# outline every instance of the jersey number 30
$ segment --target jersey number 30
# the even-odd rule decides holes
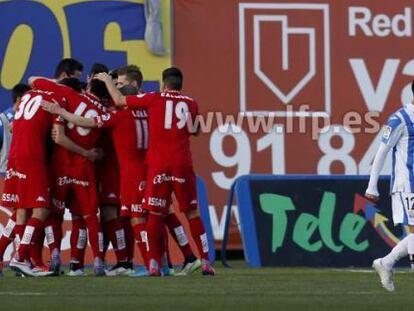
[[[22,115],[25,120],[30,120],[35,115],[39,108],[42,101],[42,96],[38,95],[32,98],[30,94],[27,94],[22,97],[19,107],[19,108],[15,115],[14,120],[21,119]]]

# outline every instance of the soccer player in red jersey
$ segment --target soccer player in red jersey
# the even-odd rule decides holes
[[[99,148],[102,148],[104,156],[100,161],[97,161],[96,166],[100,207],[100,212],[101,220],[104,236],[104,255],[110,243],[111,242],[117,258],[117,264],[109,270],[106,270],[106,276],[113,276],[123,274],[127,274],[133,271],[133,261],[134,239],[131,226],[128,218],[128,227],[125,228],[123,219],[120,215],[120,177],[118,161],[114,146],[111,138],[110,129],[102,129],[102,134],[98,144]],[[96,80],[92,80],[93,76],[100,72],[108,72],[108,68],[104,64],[95,63],[92,67],[88,77],[89,86],[95,84]],[[107,98],[101,98],[107,102],[108,109],[114,109],[111,98],[107,92]],[[132,243],[129,241],[132,237]]]
[[[147,114],[145,110],[131,110],[123,109],[90,118],[81,117],[67,111],[50,111],[60,115],[70,122],[85,127],[93,127],[108,128],[112,139],[119,163],[120,171],[120,195],[122,208],[120,212],[122,217],[130,218],[138,245],[138,246],[145,261],[147,252],[146,235],[145,230],[146,216],[141,208],[145,188],[146,172],[145,157],[148,144],[148,127]],[[117,268],[122,267],[119,264]]]
[[[97,78],[105,83],[116,105],[125,106],[132,110],[145,108],[148,112],[150,135],[149,150],[147,154],[148,169],[145,198],[145,208],[149,211],[147,223],[147,230],[149,246],[150,266],[150,275],[160,275],[160,261],[165,248],[165,237],[163,236],[165,219],[170,205],[172,192],[174,192],[178,202],[180,210],[185,214],[189,222],[192,236],[197,246],[202,262],[202,274],[207,275],[214,275],[214,271],[208,259],[208,245],[206,233],[197,208],[198,206],[196,187],[196,179],[192,164],[190,145],[190,139],[191,134],[188,127],[188,118],[194,119],[198,113],[198,106],[193,98],[181,94],[183,75],[179,69],[174,67],[164,70],[163,75],[164,91],[130,96],[123,96],[116,87],[109,76],[104,73],[98,74]]]
[[[73,219],[83,218],[89,233],[89,239],[94,257],[94,271],[97,276],[105,275],[103,263],[103,238],[99,221],[97,214],[98,210],[98,203],[96,191],[95,169],[94,163],[84,156],[79,155],[94,148],[99,137],[101,131],[74,126],[74,124],[65,124],[64,120],[60,120],[60,124],[55,127],[57,140],[66,131],[67,138],[68,137],[83,150],[71,150],[57,145],[54,151],[52,161],[52,201],[56,211],[55,215],[62,215],[68,199],[72,193],[78,203],[70,207]],[[38,89],[51,90],[63,96],[67,101],[67,106],[68,110],[78,115],[95,116],[105,112],[105,108],[102,105],[98,97],[100,89],[92,90],[92,93],[86,94],[80,94],[80,82],[75,78],[68,78],[60,82],[71,85],[73,88],[68,87],[43,78],[33,77],[29,80],[31,85]],[[56,256],[56,261],[60,262],[59,257],[60,243],[55,245],[54,249],[56,252],[52,254],[52,262]],[[55,226],[55,231],[59,233],[60,221],[52,222]]]
[[[165,221],[170,233],[182,252],[185,260],[181,274],[186,274],[191,273],[200,267],[200,262],[194,255],[189,244],[187,237],[182,224],[175,214],[172,208],[167,216],[166,215]],[[139,68],[134,65],[128,65],[117,69],[117,80],[115,84],[119,89],[126,87],[135,87],[139,91],[141,88],[143,80],[143,76]],[[138,93],[132,94],[122,94],[125,95],[137,95]],[[137,238],[137,233],[134,234]]]
[[[37,90],[30,90],[21,99],[13,123],[13,134],[6,177],[2,199],[2,206],[16,209],[16,220],[15,233],[22,237],[19,248],[10,264],[12,269],[29,276],[48,274],[43,272],[35,274],[32,270],[29,261],[31,246],[37,242],[43,231],[45,221],[50,212],[49,184],[46,157],[46,144],[54,119],[42,109],[38,109],[43,99],[50,101],[54,100],[64,104],[64,98],[56,93]],[[32,213],[30,219],[27,218],[30,209]]]
[[[12,92],[13,106],[4,112],[5,121],[3,117],[0,118],[1,128],[0,132],[3,137],[1,139],[0,165],[1,193],[3,192],[4,180],[7,170],[7,160],[9,156],[12,126],[13,117],[22,96],[31,89],[28,85],[22,84],[18,84],[13,87]],[[1,233],[0,242],[0,276],[2,276],[3,264],[3,258],[7,248],[15,239],[15,234],[14,230],[16,222],[16,212],[14,211]],[[17,239],[20,240],[22,236]]]

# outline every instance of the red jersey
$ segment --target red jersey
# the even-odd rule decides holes
[[[105,107],[102,105],[97,97],[91,94],[81,94],[66,86],[52,82],[46,79],[36,79],[34,85],[35,88],[45,90],[51,90],[63,96],[67,100],[65,109],[73,114],[89,118],[99,115],[106,112]],[[94,148],[100,135],[100,130],[98,129],[85,128],[77,126],[71,123],[67,123],[66,126],[65,133],[73,142],[86,149]],[[88,160],[81,155],[71,152],[63,147],[57,146],[54,156],[58,161],[68,164],[74,164],[74,162],[83,162]],[[57,119],[60,124],[65,124],[62,118],[58,117]]]
[[[14,118],[13,127],[13,133],[10,150],[9,159],[28,160],[46,161],[46,147],[52,125],[55,119],[55,117],[42,109],[40,105],[43,100],[50,102],[55,99],[61,105],[66,107],[64,98],[59,94],[49,91],[31,90],[24,94],[21,99]]]
[[[150,136],[149,148],[146,161],[150,164],[165,163],[173,159],[174,163],[187,164],[192,164],[190,146],[190,132],[188,128],[188,121],[190,117],[193,121],[198,113],[198,107],[195,100],[176,91],[169,91],[165,92],[156,92],[136,95],[126,96],[127,105],[131,109],[145,108],[148,112]]]
[[[94,117],[95,123],[98,127],[110,128],[110,133],[118,159],[121,172],[122,171],[134,163],[141,163],[144,161],[148,144],[148,125],[147,114],[145,110],[134,110],[127,109],[123,110],[118,110],[102,115]]]

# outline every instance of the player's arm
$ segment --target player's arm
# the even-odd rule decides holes
[[[61,117],[77,126],[92,128],[97,127],[97,125],[94,120],[95,119],[90,118],[86,118],[81,116],[76,115],[67,111],[67,110],[62,107],[55,101],[53,103],[45,101],[42,101],[41,105],[44,110],[49,112],[49,113],[61,116]]]
[[[95,78],[105,83],[110,94],[116,106],[127,106],[128,108],[135,109],[147,108],[153,103],[154,97],[154,93],[150,93],[124,96],[115,85],[111,77],[106,73],[100,73],[95,76]]]
[[[29,77],[28,82],[29,86],[36,89],[47,91],[55,91],[59,88],[57,83],[56,80],[38,76],[31,76],[33,77]]]
[[[389,120],[383,131],[383,136],[380,145],[373,162],[371,170],[369,183],[365,195],[366,198],[370,200],[376,202],[379,198],[379,194],[377,186],[380,173],[385,163],[387,155],[390,149],[394,147],[397,143],[401,136],[403,127],[402,126],[402,122],[400,118],[394,115],[389,118]]]
[[[60,145],[70,151],[74,153],[76,153],[88,159],[93,162],[94,161],[98,158],[99,158],[100,154],[98,150],[96,149],[92,149],[88,150],[80,146],[75,143],[69,138],[66,136],[65,132],[65,128],[63,124],[56,123],[53,127],[53,133],[52,137],[55,143]]]
[[[94,78],[104,82],[116,106],[125,106],[127,105],[126,98],[125,96],[121,94],[121,93],[114,83],[111,76],[104,72],[97,74]]]

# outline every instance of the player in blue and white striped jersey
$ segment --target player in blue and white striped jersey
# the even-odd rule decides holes
[[[383,287],[390,291],[394,291],[394,285],[392,279],[392,268],[397,261],[409,254],[412,268],[414,269],[414,161],[414,103],[409,103],[391,115],[383,131],[383,137],[372,166],[369,184],[365,194],[366,198],[374,202],[379,199],[377,184],[380,172],[385,162],[386,157],[389,151],[392,150],[392,173],[391,177],[390,190],[392,198],[392,211],[394,224],[404,224],[409,226],[409,234],[395,246],[387,256],[374,260],[373,267],[380,276]],[[414,81],[411,87],[414,94]]]

